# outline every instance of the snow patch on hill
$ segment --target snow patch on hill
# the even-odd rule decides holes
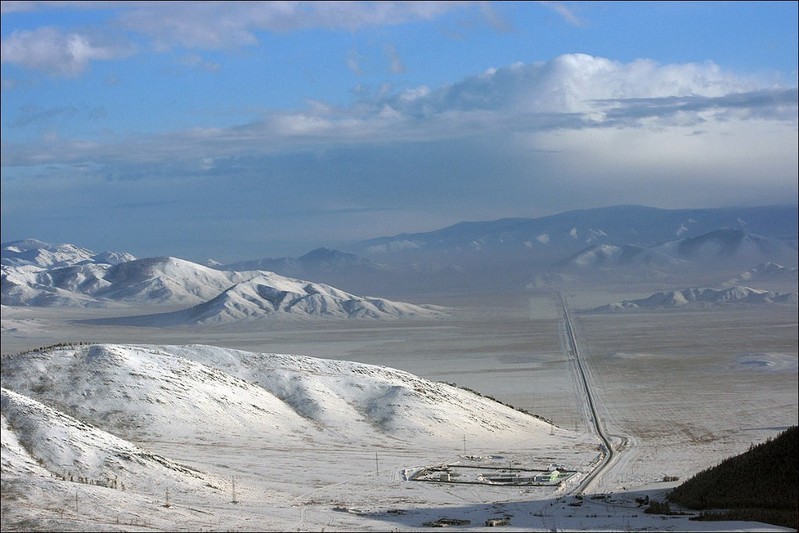
[[[646,298],[633,300],[626,300],[609,304],[591,309],[591,312],[619,311],[641,309],[666,308],[676,308],[694,305],[703,307],[730,304],[774,304],[797,305],[797,293],[779,293],[772,291],[759,290],[741,286],[736,286],[725,289],[699,288],[690,288],[681,290],[661,291],[653,294]]]

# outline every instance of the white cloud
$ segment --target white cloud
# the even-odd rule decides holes
[[[133,3],[131,8],[120,16],[120,20],[125,27],[152,37],[159,48],[179,46],[209,49],[235,47],[256,44],[258,31],[285,32],[311,28],[325,28],[350,31],[369,26],[394,25],[413,20],[431,20],[456,7],[458,3],[442,2],[330,2],[191,2]]]
[[[192,69],[203,70],[210,72],[218,72],[221,68],[219,64],[205,59],[204,57],[199,54],[190,53],[183,56],[180,60],[181,64]]]
[[[8,63],[43,71],[53,75],[71,77],[77,76],[86,69],[91,60],[109,60],[127,56],[133,52],[129,45],[99,42],[98,38],[78,33],[64,33],[52,27],[42,27],[32,31],[16,31],[2,41],[0,55],[2,63]]]
[[[578,54],[558,58],[546,63],[520,64],[494,69],[437,89],[425,87],[379,93],[345,108],[313,101],[303,112],[273,113],[238,127],[194,129],[100,145],[56,139],[23,145],[2,144],[3,166],[92,165],[96,172],[117,179],[163,181],[202,175],[207,179],[237,180],[241,191],[254,187],[280,192],[287,206],[312,198],[421,211],[432,206],[454,219],[519,215],[533,208],[555,210],[619,203],[636,203],[666,207],[692,207],[738,203],[779,203],[797,191],[797,89],[773,89],[727,74],[713,64],[661,65],[646,60],[625,64]]]
[[[539,3],[553,10],[563,17],[566,21],[575,26],[584,26],[583,22],[566,3],[554,1],[540,1]]]
[[[384,49],[390,63],[389,67],[391,72],[397,74],[404,73],[406,69],[404,64],[399,54],[394,46],[389,44],[390,45],[386,45]]]
[[[352,73],[359,76],[362,75],[362,70],[360,66],[360,57],[356,50],[352,49],[348,54],[347,61],[347,66]]]

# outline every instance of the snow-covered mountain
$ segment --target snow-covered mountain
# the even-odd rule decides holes
[[[642,299],[621,301],[594,308],[591,312],[599,312],[644,309],[667,308],[676,308],[688,306],[713,306],[731,304],[774,304],[797,305],[797,293],[780,293],[754,289],[742,286],[737,286],[724,289],[702,288],[692,288],[668,291],[661,291]]]
[[[44,268],[53,268],[95,263],[112,265],[136,259],[133,255],[125,252],[108,252],[96,253],[90,250],[70,244],[55,244],[47,243],[34,239],[26,239],[0,244],[0,255],[3,266],[32,266]]]
[[[123,303],[148,304],[194,304],[214,297],[235,283],[245,279],[248,275],[234,272],[223,272],[173,257],[138,259],[113,265],[93,263],[49,269],[2,266],[2,296],[4,305],[54,306],[58,305],[107,306]]]
[[[380,298],[364,297],[354,295],[327,285],[289,278],[266,272],[257,272],[252,278],[234,285],[211,300],[180,311],[99,321],[105,324],[122,324],[144,326],[220,325],[249,320],[283,317],[300,318],[310,317],[387,319],[398,318],[439,318],[445,316],[445,308],[396,302]]]
[[[125,319],[124,323],[153,325],[224,324],[240,320],[263,318],[269,316],[363,318],[379,319],[390,318],[427,318],[443,316],[442,309],[403,303],[380,298],[358,296],[327,285],[285,277],[268,271],[246,271],[218,270],[173,257],[138,259],[113,265],[91,263],[48,269],[30,265],[18,266],[2,266],[2,305],[51,307],[60,306],[105,307],[125,305],[150,306],[193,306],[182,311]]]

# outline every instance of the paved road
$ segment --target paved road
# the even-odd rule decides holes
[[[586,476],[574,490],[572,494],[579,495],[584,493],[590,485],[608,466],[613,461],[615,454],[609,436],[605,432],[597,412],[596,402],[591,389],[591,384],[586,375],[580,354],[573,324],[563,294],[556,292],[561,305],[566,332],[569,353],[576,364],[584,393],[583,397],[587,402],[587,406],[590,412],[592,424],[598,437],[602,442],[601,459],[594,469]]]

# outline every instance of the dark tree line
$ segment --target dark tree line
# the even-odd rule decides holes
[[[753,520],[793,528],[799,526],[799,447],[799,426],[793,426],[776,437],[758,445],[753,445],[746,453],[726,459],[716,466],[702,471],[671,491],[667,497],[670,501],[695,510],[724,509],[728,511],[703,513],[699,519],[720,520]]]

